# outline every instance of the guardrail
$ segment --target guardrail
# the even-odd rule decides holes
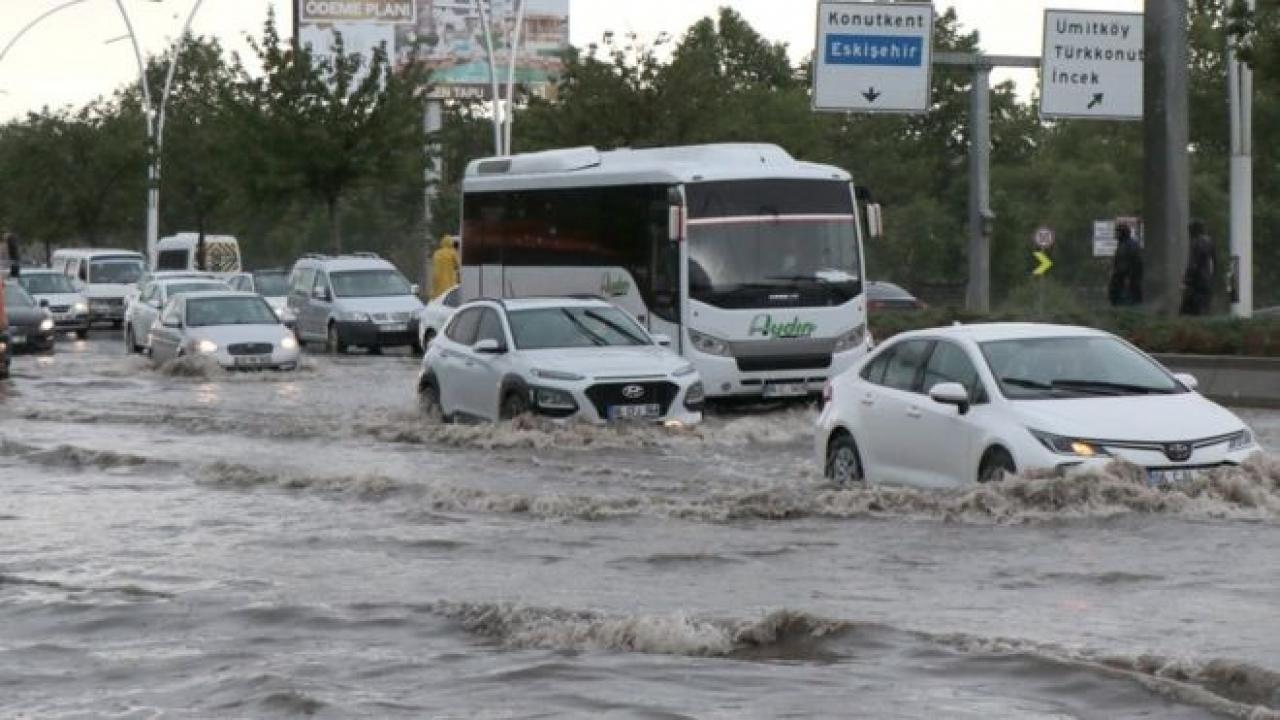
[[[1280,358],[1161,354],[1153,356],[1173,372],[1188,373],[1196,377],[1201,394],[1223,404],[1237,406],[1271,408],[1280,409]]]

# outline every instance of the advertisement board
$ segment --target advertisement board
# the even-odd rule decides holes
[[[347,53],[367,54],[383,43],[399,66],[410,61],[416,51],[417,60],[432,71],[433,97],[447,99],[491,99],[488,57],[479,0],[295,0],[296,33],[299,40],[321,55],[330,51],[335,30],[342,34]],[[516,60],[516,82],[523,93],[544,97],[549,94],[562,67],[561,55],[569,46],[569,0],[525,0],[525,18]],[[517,0],[493,0],[482,5],[492,13],[495,52],[501,85],[505,85],[510,59],[510,38],[519,6]]]

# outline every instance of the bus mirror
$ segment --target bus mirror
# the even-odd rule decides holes
[[[867,221],[870,237],[873,239],[881,239],[884,235],[882,209],[880,205],[873,203],[866,206]]]
[[[684,206],[676,205],[669,206],[668,221],[668,237],[671,242],[681,242],[684,238]]]

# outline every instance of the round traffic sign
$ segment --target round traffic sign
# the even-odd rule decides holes
[[[1048,227],[1042,226],[1036,230],[1033,240],[1036,247],[1041,250],[1047,250],[1053,247],[1055,240],[1055,235],[1052,229]]]

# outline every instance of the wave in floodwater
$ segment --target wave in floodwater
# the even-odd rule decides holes
[[[785,608],[751,620],[706,619],[683,614],[610,616],[592,612],[541,608],[495,603],[436,603],[427,609],[456,623],[467,632],[511,649],[541,649],[565,652],[618,652],[725,658],[744,661],[837,663],[856,657],[862,664],[873,660],[873,655],[909,652],[949,653],[983,659],[1002,658],[1019,660],[1028,672],[1040,674],[1083,672],[1135,682],[1150,692],[1172,701],[1199,706],[1234,718],[1280,718],[1280,673],[1245,662],[1226,659],[1204,661],[1149,655],[1116,655],[1006,638],[986,638],[963,634],[937,634],[899,630],[881,625],[829,619]]]
[[[303,358],[296,369],[289,371],[266,370],[249,372],[234,372],[226,370],[212,357],[205,355],[186,355],[164,362],[155,368],[156,373],[170,377],[209,380],[263,381],[267,382],[286,381],[294,378],[295,373],[313,373],[317,370],[314,361]]]
[[[424,504],[434,511],[519,514],[548,519],[604,520],[617,517],[654,516],[699,522],[825,518],[900,517],[984,524],[1009,524],[1099,518],[1138,514],[1271,521],[1280,519],[1280,458],[1258,455],[1241,468],[1217,469],[1176,488],[1147,487],[1140,469],[1115,463],[1103,472],[1080,473],[1065,477],[1017,477],[960,491],[949,492],[880,487],[837,490],[803,481],[737,490],[719,490],[689,495],[651,493],[596,496],[591,494],[509,492],[433,481],[419,482],[376,475],[318,477],[221,462],[201,468],[197,477],[209,485],[247,489],[270,486],[293,491],[310,490],[359,498],[383,500],[393,497]]]
[[[0,456],[20,458],[33,464],[50,467],[109,470],[119,468],[133,468],[145,465],[164,465],[168,464],[132,454],[89,449],[68,445],[61,445],[51,448],[42,448],[0,438]]]

